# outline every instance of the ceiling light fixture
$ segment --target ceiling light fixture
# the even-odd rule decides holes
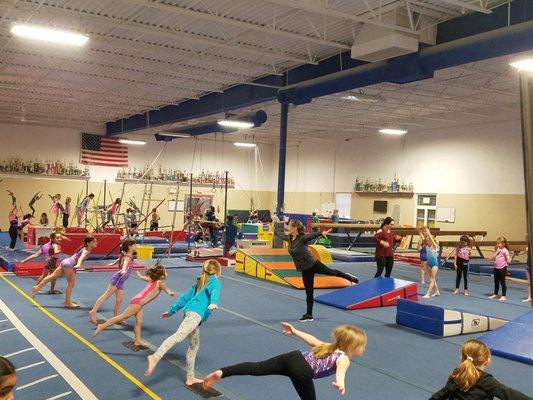
[[[217,121],[218,125],[225,127],[231,128],[244,129],[252,128],[255,124],[251,122],[236,120],[228,119],[224,119],[222,120]]]
[[[133,145],[146,145],[146,141],[144,140],[125,139],[124,139],[119,139],[119,143]]]
[[[379,132],[383,134],[392,135],[397,135],[397,136],[406,134],[408,131],[403,129],[387,128],[381,128],[383,129],[379,129]]]
[[[11,32],[13,35],[29,39],[48,42],[57,44],[77,46],[82,46],[86,44],[90,37],[72,32],[65,31],[30,25],[22,24],[16,24],[11,27]]]
[[[157,135],[163,136],[179,138],[187,138],[191,137],[191,135],[186,133],[173,132],[169,132],[161,131],[157,133],[159,134]]]
[[[526,59],[520,60],[510,63],[511,66],[521,71],[533,72],[533,58],[530,58]]]
[[[256,144],[254,143],[236,142],[235,141],[234,146],[241,147],[251,148],[256,147]]]

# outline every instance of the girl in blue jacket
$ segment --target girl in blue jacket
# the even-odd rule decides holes
[[[186,364],[187,376],[186,385],[192,385],[196,383],[202,383],[202,379],[196,379],[194,375],[194,370],[196,355],[199,348],[199,325],[207,320],[213,311],[217,309],[221,286],[219,279],[221,272],[221,267],[217,260],[212,259],[205,262],[203,266],[203,271],[197,282],[172,305],[167,312],[162,314],[163,319],[167,318],[174,314],[182,308],[184,311],[184,318],[176,332],[165,340],[154,354],[147,357],[148,365],[144,375],[149,376],[163,356],[174,346],[188,337],[190,341],[186,356]]]

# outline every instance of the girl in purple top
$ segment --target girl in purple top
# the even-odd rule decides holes
[[[75,279],[76,271],[83,263],[97,244],[97,239],[93,236],[86,236],[84,240],[83,247],[79,249],[76,253],[62,261],[59,267],[56,268],[53,273],[49,275],[42,281],[32,288],[32,297],[34,297],[44,285],[64,275],[67,280],[67,287],[65,291],[65,299],[64,306],[67,308],[79,308],[78,304],[72,301],[72,292],[75,285]]]
[[[316,396],[313,379],[317,379],[335,374],[336,378],[332,384],[343,396],[345,392],[345,374],[350,364],[350,357],[360,357],[366,349],[367,338],[364,331],[352,325],[340,325],[333,332],[334,343],[323,342],[311,335],[296,329],[290,324],[281,321],[285,335],[295,336],[312,347],[307,351],[294,351],[260,362],[247,362],[216,370],[204,378],[203,385],[206,390],[215,384],[221,379],[234,375],[250,375],[254,376],[277,375],[282,375],[290,378],[301,400],[316,400]]]
[[[45,244],[40,247],[38,251],[19,262],[24,263],[28,261],[42,256],[45,257],[45,262],[43,272],[37,281],[37,284],[41,283],[47,276],[53,273],[57,266],[58,257],[61,252],[60,243],[64,237],[59,233],[55,232],[50,235],[50,240]],[[55,289],[56,280],[54,278],[51,283],[49,294],[61,294],[61,292]]]
[[[498,299],[501,301],[506,301],[506,291],[507,289],[506,284],[507,266],[511,261],[511,257],[508,248],[508,240],[504,237],[499,237],[496,242],[495,252],[493,256],[494,264],[494,281],[495,285],[494,294],[489,297],[490,299],[494,299],[498,297],[499,288],[501,283],[502,291],[502,296]]]
[[[456,285],[453,294],[459,294],[459,288],[462,276],[464,279],[464,295],[467,296],[469,295],[468,290],[468,279],[469,261],[471,253],[472,243],[472,239],[468,236],[464,235],[460,237],[460,241],[459,245],[456,249],[456,253],[455,258],[454,267],[456,271]]]
[[[113,274],[110,279],[109,284],[106,290],[98,299],[89,313],[89,319],[91,323],[96,324],[96,315],[99,309],[106,300],[114,294],[115,295],[114,316],[118,315],[120,313],[120,309],[124,296],[124,285],[133,270],[133,254],[136,250],[136,244],[134,240],[129,239],[122,242],[121,247],[122,252],[121,257],[109,265],[119,265],[121,269]]]

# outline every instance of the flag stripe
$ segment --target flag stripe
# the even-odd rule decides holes
[[[80,160],[82,164],[118,167],[124,167],[128,165],[128,148],[126,145],[119,143],[117,139],[110,138],[97,135],[82,133]]]

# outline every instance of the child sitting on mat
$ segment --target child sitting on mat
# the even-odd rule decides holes
[[[174,292],[168,288],[165,282],[167,275],[165,267],[160,265],[159,260],[154,267],[147,270],[145,276],[136,271],[136,276],[147,283],[144,289],[132,298],[126,310],[110,319],[104,323],[96,325],[96,329],[93,335],[95,337],[102,331],[112,325],[125,321],[132,316],[135,316],[136,320],[134,327],[135,338],[134,345],[137,346],[147,348],[147,344],[142,341],[141,332],[144,306],[157,298],[162,290],[172,297],[176,296]]]
[[[532,398],[516,390],[506,387],[489,374],[484,371],[491,361],[490,349],[481,341],[476,339],[467,340],[462,346],[461,351],[461,361],[458,367],[454,369],[446,384],[446,386],[434,394],[430,400],[491,400],[495,397],[504,400],[530,400]]]
[[[16,369],[14,365],[6,358],[0,356],[0,400],[14,400],[13,390],[17,382]]]
[[[464,295],[467,296],[469,295],[468,290],[468,279],[469,261],[471,253],[473,239],[468,236],[464,235],[460,237],[460,242],[456,249],[455,256],[454,267],[456,271],[456,282],[455,289],[453,294],[459,294],[459,288],[462,276],[464,279]]]
[[[324,342],[311,335],[296,329],[289,323],[281,322],[285,334],[299,338],[312,348],[307,351],[294,351],[260,362],[247,362],[219,369],[206,376],[203,383],[204,389],[208,389],[221,379],[236,375],[250,375],[255,376],[278,375],[286,376],[290,378],[301,400],[316,400],[315,390],[313,380],[329,376],[335,374],[335,380],[332,384],[341,394],[345,395],[345,374],[350,365],[350,358],[359,357],[364,353],[368,339],[364,331],[352,325],[342,325],[335,328],[332,335],[335,343]]]

